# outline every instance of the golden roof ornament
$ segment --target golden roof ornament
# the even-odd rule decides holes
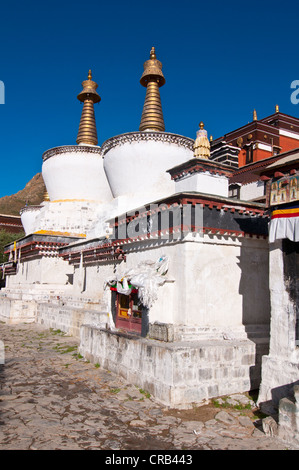
[[[47,191],[47,189],[44,193],[44,201],[50,201],[49,195]]]
[[[207,134],[207,132],[204,128],[204,123],[201,121],[199,125],[199,130],[197,131],[196,138],[194,144],[194,157],[196,158],[205,159],[209,159],[210,155],[210,143]]]
[[[153,46],[150,52],[150,59],[144,63],[144,71],[140,80],[142,86],[146,87],[146,94],[139,130],[142,131],[148,130],[161,131],[165,131],[165,127],[161,103],[159,88],[165,84],[165,79],[162,70],[162,63],[156,59],[156,54],[155,49]]]
[[[276,105],[275,108],[275,112],[278,113],[279,111],[279,105]]]
[[[82,82],[83,90],[79,93],[77,97],[79,101],[83,102],[83,106],[77,139],[77,144],[97,145],[98,143],[96,126],[94,108],[94,103],[97,103],[101,101],[101,98],[96,91],[98,84],[92,80],[91,70],[89,70],[88,79]]]
[[[257,121],[257,113],[255,109],[254,108],[253,115],[253,121]]]

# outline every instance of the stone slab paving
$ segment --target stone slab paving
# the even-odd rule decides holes
[[[235,395],[215,402],[188,410],[170,409],[156,402],[147,392],[129,384],[121,378],[101,368],[99,364],[91,364],[78,354],[78,341],[58,331],[50,330],[36,324],[7,325],[0,322],[0,339],[5,345],[5,362],[0,367],[0,450],[105,450],[109,451],[142,450],[282,450],[291,448],[276,438],[267,436],[262,432],[260,416],[254,414],[253,403],[247,395]]]

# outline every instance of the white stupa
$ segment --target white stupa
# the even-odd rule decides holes
[[[62,146],[50,149],[43,154],[42,174],[47,190],[48,198],[38,207],[27,207],[22,210],[22,222],[26,233],[44,233],[67,234],[84,238],[102,206],[112,200],[112,194],[104,171],[101,150],[98,144],[94,110],[94,104],[102,100],[96,91],[98,85],[92,80],[91,71],[89,71],[88,79],[82,83],[83,89],[77,98],[83,103],[83,107],[77,140],[78,145]]]
[[[107,139],[100,148],[98,143],[94,109],[94,104],[101,100],[96,90],[98,86],[92,79],[90,70],[87,80],[82,83],[83,89],[78,98],[83,104],[83,108],[76,145],[60,146],[46,151],[43,155],[42,175],[46,186],[48,197],[40,206],[29,206],[21,210],[22,221],[26,233],[45,233],[74,236],[81,238],[93,238],[107,235],[107,219],[175,193],[175,184],[166,170],[189,160],[193,157],[193,140],[176,134],[165,132],[165,128],[159,89],[165,82],[161,62],[156,59],[155,49],[151,48],[150,59],[144,63],[144,71],[139,83],[146,88],[146,94],[139,131],[127,133]]]

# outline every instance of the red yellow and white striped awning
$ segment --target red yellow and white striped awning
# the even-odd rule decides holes
[[[297,242],[299,241],[299,204],[292,204],[287,207],[276,209],[272,211],[271,219],[269,227],[269,242],[271,243],[278,239],[286,238],[292,241]]]

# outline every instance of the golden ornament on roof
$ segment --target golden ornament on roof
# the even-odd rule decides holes
[[[143,131],[147,130],[164,131],[165,127],[161,103],[159,88],[165,84],[165,79],[162,70],[162,63],[156,59],[156,54],[155,49],[153,46],[150,52],[150,59],[144,63],[144,71],[140,80],[141,85],[147,88],[145,100],[140,125],[139,130]]]
[[[196,158],[205,159],[209,159],[210,155],[210,143],[207,135],[207,131],[204,128],[204,123],[201,121],[199,125],[199,129],[200,128],[197,132],[196,138],[194,144],[194,157]]]
[[[79,101],[83,102],[83,108],[79,128],[77,139],[77,144],[97,145],[98,143],[96,126],[94,110],[94,103],[97,103],[101,101],[101,98],[96,91],[98,84],[92,80],[91,70],[89,70],[88,79],[82,82],[83,90],[79,93],[77,97]]]
[[[150,59],[145,62],[144,65],[144,71],[140,80],[141,85],[147,88],[147,84],[151,81],[155,81],[158,85],[160,87],[164,85],[166,81],[162,72],[162,63],[158,60],[156,58],[155,48],[153,46],[150,53]]]

